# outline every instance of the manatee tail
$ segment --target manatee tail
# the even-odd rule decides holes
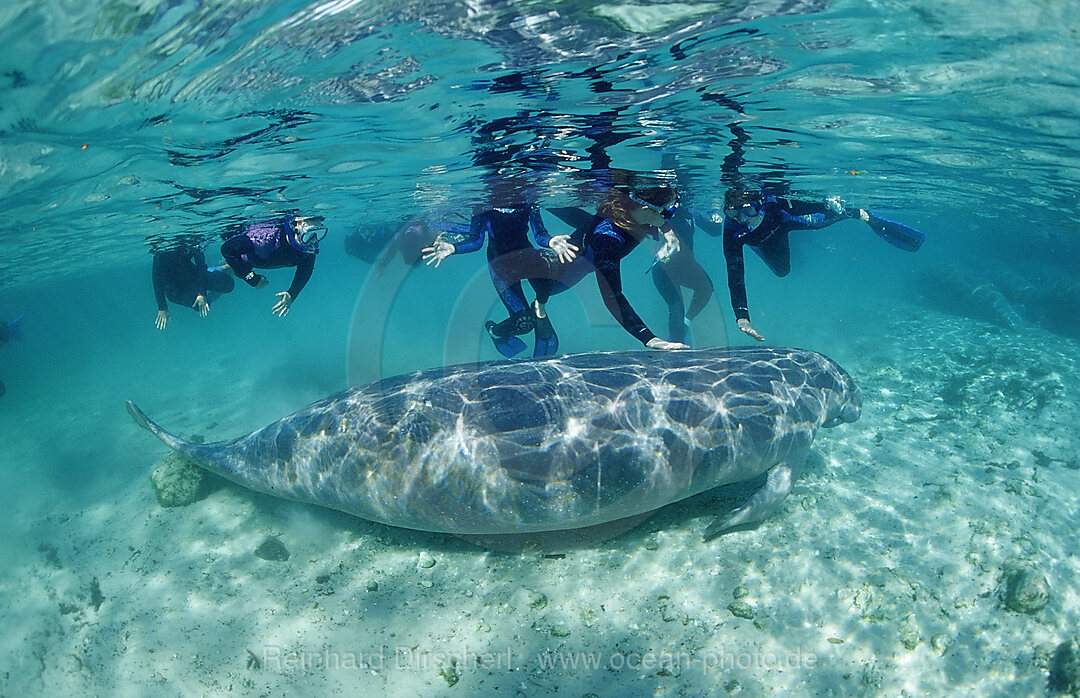
[[[185,446],[192,445],[187,442],[166,431],[154,422],[132,401],[128,400],[126,404],[128,412],[136,423],[159,438],[164,443],[174,450],[183,450]]]
[[[191,459],[199,465],[212,472],[228,477],[231,469],[223,458],[223,450],[219,444],[205,444],[193,443],[180,438],[167,431],[154,422],[136,405],[129,399],[126,403],[128,412],[137,424],[151,433],[172,449]]]

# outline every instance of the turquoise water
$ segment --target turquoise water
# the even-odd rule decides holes
[[[225,2],[11,2],[0,6],[0,198],[7,216],[0,268],[0,322],[23,315],[24,338],[0,345],[0,441],[6,637],[0,693],[28,695],[84,690],[86,694],[356,692],[372,684],[389,693],[594,694],[928,693],[1045,694],[1056,648],[1077,633],[1077,342],[1080,338],[1080,130],[1079,5],[1065,1],[983,3],[771,1],[753,3]],[[747,282],[754,325],[771,343],[821,350],[849,370],[867,395],[863,420],[820,435],[811,462],[784,509],[760,528],[701,545],[700,534],[720,505],[682,506],[623,538],[559,558],[498,556],[434,535],[401,532],[227,487],[188,507],[161,510],[146,477],[166,451],[126,417],[123,400],[132,399],[171,430],[217,440],[249,432],[349,385],[420,368],[499,357],[479,328],[501,314],[480,253],[410,270],[396,258],[382,275],[343,249],[347,233],[470,209],[485,198],[494,158],[508,175],[527,179],[541,207],[595,206],[598,162],[658,179],[677,177],[683,204],[708,211],[722,202],[721,169],[737,130],[745,134],[741,173],[806,200],[833,195],[923,230],[928,241],[916,255],[891,248],[855,221],[792,238],[792,274],[780,280],[748,254]],[[155,330],[150,250],[169,241],[199,240],[214,263],[221,240],[244,223],[292,209],[325,216],[329,230],[312,279],[285,319],[269,312],[291,271],[270,271],[267,291],[239,285],[203,318],[175,306],[167,329]],[[637,347],[608,316],[590,280],[550,306],[566,352]],[[717,284],[717,297],[691,328],[696,345],[750,343],[733,325],[719,241],[698,233],[697,256]],[[536,656],[552,650],[688,653],[698,666],[549,671]],[[442,662],[391,667],[396,646],[496,654],[512,647],[513,669],[463,670],[455,686]],[[267,667],[269,646],[308,652],[388,652],[385,666],[356,669]],[[648,325],[662,335],[666,311],[644,272],[653,249],[644,246],[623,263],[627,294]],[[1050,584],[1050,602],[1037,613],[1015,612],[1002,599],[1010,569],[1031,564]],[[817,653],[814,667],[738,666],[701,670],[725,641],[729,649]],[[295,553],[277,568],[250,553],[269,534],[280,536]],[[747,586],[758,623],[729,614],[733,586]],[[95,578],[106,600],[94,608],[90,591]]]

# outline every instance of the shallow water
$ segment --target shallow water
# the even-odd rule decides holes
[[[7,695],[352,692],[374,685],[391,694],[589,695],[759,694],[1047,694],[1055,648],[1077,634],[1077,343],[1080,333],[1077,193],[1080,189],[1080,72],[1074,59],[1080,12],[1075,2],[798,2],[644,4],[437,2],[15,2],[0,6],[0,195],[8,220],[0,266],[0,322],[23,315],[24,338],[0,345],[0,461],[4,559],[0,691]],[[746,278],[754,324],[773,344],[812,348],[835,358],[864,388],[863,419],[819,434],[808,467],[782,509],[758,528],[701,544],[701,533],[738,493],[716,492],[673,506],[627,536],[560,556],[491,554],[445,536],[398,530],[224,486],[188,507],[161,509],[147,480],[166,450],[127,418],[122,401],[132,399],[172,431],[218,440],[249,432],[347,386],[428,366],[499,358],[479,328],[502,313],[480,254],[449,258],[438,270],[393,261],[381,275],[343,249],[345,235],[424,216],[467,215],[499,179],[525,182],[541,207],[596,206],[608,165],[653,181],[677,181],[684,206],[718,209],[724,193],[723,163],[741,136],[741,174],[806,200],[833,195],[923,230],[928,241],[916,255],[892,248],[854,221],[792,237],[792,274],[780,280],[749,254]],[[221,241],[244,223],[294,209],[325,216],[330,231],[311,281],[284,320],[268,312],[290,270],[269,271],[270,289],[235,288],[203,318],[175,306],[167,329],[155,330],[149,251],[174,241],[202,241],[213,264]],[[593,282],[551,302],[564,353],[640,346],[608,317]],[[696,254],[717,284],[717,297],[691,327],[696,345],[749,343],[733,326],[719,241],[698,232]],[[623,263],[626,293],[651,329],[662,334],[666,310],[643,272],[654,249],[646,243]],[[1006,582],[1024,564],[1048,582],[1049,603],[1033,614],[1008,609]],[[267,534],[280,537],[292,555],[281,563],[252,554]],[[601,668],[546,666],[594,653]],[[738,586],[754,618],[730,610]]]

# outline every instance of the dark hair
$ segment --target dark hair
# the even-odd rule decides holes
[[[763,195],[761,189],[745,188],[740,189],[730,189],[725,194],[724,204],[725,208],[733,207],[737,208],[747,203],[755,203],[761,201]]]
[[[598,210],[599,215],[610,220],[619,227],[640,233],[644,233],[652,227],[638,223],[632,218],[631,213],[642,206],[630,198],[631,192],[638,198],[656,206],[661,206],[672,200],[678,192],[674,187],[659,186],[631,190],[624,187],[613,187],[608,193],[608,197]]]

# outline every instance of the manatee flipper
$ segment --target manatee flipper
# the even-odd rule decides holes
[[[773,514],[790,492],[793,484],[801,471],[807,455],[806,449],[791,455],[786,460],[778,463],[768,470],[765,486],[759,490],[742,506],[724,518],[718,518],[705,531],[704,540],[707,541],[734,528],[753,526]]]

